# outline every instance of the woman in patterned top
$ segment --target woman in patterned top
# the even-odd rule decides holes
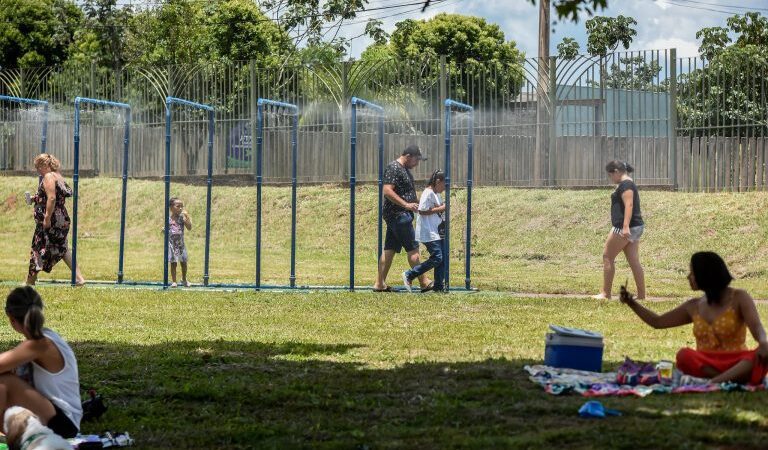
[[[34,203],[34,218],[36,225],[31,248],[31,253],[27,281],[27,285],[35,285],[39,271],[51,272],[56,263],[63,259],[67,266],[71,268],[72,264],[71,255],[67,245],[67,237],[71,222],[65,204],[65,199],[72,196],[72,189],[68,186],[59,172],[60,164],[59,160],[52,155],[44,153],[37,156],[34,161],[34,165],[41,178],[37,193],[32,199]],[[85,282],[78,265],[76,272],[76,285],[82,286]]]
[[[732,278],[725,263],[720,256],[712,252],[698,252],[691,256],[689,282],[692,289],[705,291],[703,296],[689,300],[671,311],[659,315],[639,304],[631,294],[622,286],[621,301],[626,304],[647,324],[657,329],[669,328],[693,323],[693,333],[696,340],[697,349],[683,348],[677,353],[677,368],[688,376],[710,378],[711,384],[730,381],[754,384],[761,384],[768,370],[768,339],[753,300],[746,291],[729,287]],[[758,344],[757,348],[749,350],[746,345],[746,331],[747,327]]]

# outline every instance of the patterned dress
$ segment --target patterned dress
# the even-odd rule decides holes
[[[184,241],[184,224],[182,216],[180,215],[175,218],[172,216],[169,217],[169,222],[168,226],[169,230],[169,238],[168,243],[169,247],[168,252],[168,260],[172,263],[182,262],[186,263],[188,258],[187,251]]]
[[[68,248],[67,237],[70,227],[71,221],[65,206],[65,199],[72,196],[72,189],[62,180],[56,182],[54,210],[51,220],[51,228],[45,230],[43,226],[46,211],[47,195],[41,179],[35,200],[34,209],[34,218],[36,225],[32,241],[29,268],[29,274],[34,276],[41,271],[50,272],[53,268],[65,255]]]

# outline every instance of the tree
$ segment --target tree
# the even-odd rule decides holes
[[[573,60],[578,56],[580,49],[578,42],[574,39],[569,37],[565,37],[561,43],[557,45],[558,57],[565,60]]]
[[[728,28],[704,28],[696,34],[703,41],[699,50],[707,65],[680,76],[678,83],[678,114],[681,128],[688,134],[706,133],[722,136],[738,136],[747,128],[752,136],[756,133],[768,134],[765,118],[768,114],[766,102],[768,95],[768,86],[765,81],[768,77],[768,19],[756,12],[750,12],[743,15],[736,15],[727,19]],[[736,37],[733,41],[728,37],[729,31]]]
[[[84,50],[80,44],[85,42],[87,46],[86,55],[92,59],[88,62],[93,62],[102,67],[120,68],[126,64],[126,55],[124,49],[129,22],[133,14],[130,6],[119,6],[116,0],[87,0],[82,4],[82,9],[85,16],[85,20],[83,28],[77,36],[76,43],[72,53]],[[79,57],[75,53],[69,57]],[[95,40],[96,46],[91,45]]]
[[[63,0],[0,0],[0,67],[30,67],[59,64],[65,60],[76,29],[82,21],[82,13],[74,3]]]
[[[587,43],[587,50],[591,55],[603,58],[617,49],[620,43],[627,50],[630,44],[637,33],[634,27],[637,23],[634,18],[620,15],[616,18],[611,17],[598,16],[588,20],[585,23],[588,36]]]
[[[607,0],[556,0],[554,3],[555,10],[559,19],[567,19],[577,23],[581,14],[593,15],[598,9],[605,9],[607,6]],[[426,0],[422,9],[422,13],[429,7],[433,0]],[[535,5],[537,0],[529,0],[529,2]]]
[[[489,23],[484,18],[442,13],[429,20],[418,21],[410,19],[397,23],[388,45],[393,55],[405,61],[424,59],[435,61],[443,54],[447,57],[449,74],[455,81],[456,91],[453,95],[459,100],[482,102],[487,105],[493,102],[503,102],[518,95],[522,81],[522,66],[524,55],[516,47],[515,42],[506,40],[503,32],[498,25]],[[436,64],[428,75],[427,82],[434,82],[438,74]]]

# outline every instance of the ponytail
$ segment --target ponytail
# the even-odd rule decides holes
[[[605,167],[606,172],[615,172],[617,171],[623,173],[630,173],[634,172],[634,168],[628,163],[623,161],[617,160],[611,160]]]
[[[13,289],[7,297],[5,309],[6,313],[22,326],[31,339],[38,340],[44,337],[42,333],[44,323],[43,306],[42,299],[35,289],[30,286],[24,286]]]
[[[440,169],[436,169],[432,174],[428,182],[427,186],[433,188],[434,188],[438,181],[445,181],[445,175]]]
[[[44,322],[44,318],[41,306],[35,305],[30,306],[30,307],[25,315],[23,324],[24,328],[29,334],[32,339],[37,340],[43,338],[42,330]]]

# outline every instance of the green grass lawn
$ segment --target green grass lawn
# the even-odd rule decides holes
[[[49,326],[61,332],[73,345],[79,359],[82,388],[94,387],[108,399],[110,409],[100,421],[84,424],[83,431],[129,430],[142,448],[446,448],[764,448],[768,433],[767,393],[696,394],[604,399],[604,405],[621,410],[624,416],[601,421],[579,419],[576,412],[585,399],[577,396],[552,397],[528,381],[521,367],[542,361],[547,324],[552,323],[595,329],[605,334],[605,369],[615,368],[626,354],[639,359],[672,359],[679,346],[693,344],[690,327],[664,331],[649,330],[621,304],[580,299],[519,299],[492,293],[437,295],[412,294],[163,292],[146,290],[42,288]],[[0,342],[8,347],[19,338],[7,326],[0,328]],[[675,306],[672,301],[651,304],[657,311]],[[768,307],[758,306],[764,318]]]
[[[518,190],[506,188],[476,188],[473,195],[472,282],[479,289],[539,293],[595,294],[602,279],[602,249],[609,227],[609,190]],[[690,255],[697,250],[715,250],[724,256],[739,284],[760,298],[768,298],[768,192],[709,194],[643,191],[640,196],[647,226],[641,247],[641,260],[645,268],[649,295],[657,297],[684,296],[689,294],[685,276]],[[297,218],[297,283],[301,285],[344,285],[348,284],[349,238],[349,190],[325,185],[299,188]],[[255,187],[215,186],[213,192],[210,282],[255,282]],[[115,280],[117,271],[120,191],[119,179],[81,179],[78,261],[87,279]],[[125,268],[126,279],[160,281],[162,277],[163,183],[156,181],[130,180],[129,189]],[[0,177],[0,268],[0,280],[22,281],[26,273],[33,225],[30,208],[23,203],[23,191],[36,189],[36,177]],[[264,192],[262,283],[287,285],[289,277],[290,243],[290,189],[286,187],[265,187]],[[372,285],[376,269],[376,187],[367,185],[358,191],[357,221],[356,285]],[[205,187],[174,184],[171,192],[185,200],[195,227],[187,234],[192,282],[202,281],[205,210]],[[464,232],[466,191],[456,189],[453,198],[451,273],[453,286],[464,285]],[[396,258],[389,281],[400,285],[399,275],[406,265],[404,256]],[[622,254],[618,259],[617,282],[631,276]],[[62,263],[52,272],[55,278],[68,278],[67,268]]]
[[[526,379],[522,366],[541,362],[548,323],[598,330],[606,335],[605,369],[614,369],[627,355],[637,359],[673,359],[679,346],[694,345],[690,327],[663,331],[649,329],[621,304],[576,298],[521,298],[494,291],[595,294],[601,281],[601,249],[608,230],[609,191],[520,190],[484,188],[474,191],[472,280],[484,292],[468,294],[422,295],[327,292],[220,292],[41,287],[49,325],[70,340],[79,358],[82,388],[95,388],[108,399],[110,410],[99,422],[84,424],[83,431],[128,430],[143,448],[596,448],[764,448],[768,433],[768,396],[764,392],[604,399],[605,405],[622,411],[624,416],[601,421],[580,420],[576,414],[583,397],[550,397]],[[641,252],[651,296],[689,297],[685,276],[690,253],[704,248],[721,252],[737,277],[735,285],[768,299],[767,193],[703,194],[641,192],[647,226]],[[348,191],[332,187],[302,187],[299,192],[298,284],[346,284],[348,275]],[[255,188],[215,187],[211,263],[211,282],[253,282]],[[119,181],[112,179],[83,179],[82,185],[79,259],[88,279],[115,279],[119,214]],[[136,280],[160,280],[162,271],[162,183],[131,180],[125,277]],[[23,191],[35,189],[35,178],[0,177],[0,277],[8,288],[25,277],[32,229],[30,209],[23,204]],[[290,190],[270,186],[265,189],[263,283],[288,283]],[[375,187],[363,187],[358,194],[358,285],[371,284],[375,270]],[[188,236],[192,281],[201,279],[205,187],[174,185],[173,193],[185,199],[196,227]],[[463,281],[462,227],[465,192],[457,190],[454,204],[453,281]],[[0,328],[0,343],[8,348],[19,340],[7,325]],[[400,256],[389,280],[395,285],[406,262]],[[631,276],[624,260],[619,259],[617,282]],[[678,300],[650,304],[656,311],[674,307]],[[62,279],[69,275],[61,263],[52,276]],[[761,303],[758,308],[765,319],[768,305]]]

